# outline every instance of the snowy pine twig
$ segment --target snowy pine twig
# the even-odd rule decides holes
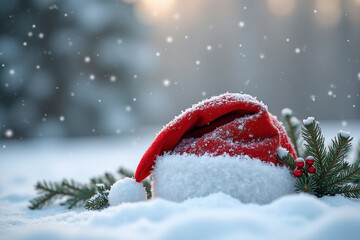
[[[301,129],[301,134],[304,141],[305,153],[297,157],[313,156],[315,172],[306,171],[305,167],[304,174],[298,177],[295,184],[295,192],[305,192],[313,194],[318,197],[327,196],[332,196],[339,194],[351,198],[360,198],[360,143],[358,149],[356,159],[351,165],[345,161],[350,151],[352,138],[349,133],[340,131],[332,141],[331,145],[326,150],[325,143],[325,139],[322,134],[319,124],[314,117],[309,117],[303,121],[303,126]],[[279,162],[284,164],[291,170],[295,170],[295,159],[287,152],[280,150],[278,156]],[[288,119],[292,117],[292,111],[286,111]],[[286,126],[288,132],[292,131],[288,120]],[[303,141],[298,139],[292,139],[290,135],[292,143]]]
[[[86,184],[82,184],[74,181],[65,179],[60,182],[56,182],[46,181],[38,182],[35,186],[36,191],[37,189],[38,196],[30,201],[29,209],[40,209],[55,202],[55,200],[62,200],[59,205],[67,206],[68,209],[84,204],[85,201],[93,196],[96,192],[96,184],[103,183],[106,188],[110,188],[110,186],[114,183],[115,179],[109,172],[103,175],[105,176],[90,179],[90,183]]]
[[[108,207],[109,205],[108,198],[109,192],[110,191],[105,189],[105,184],[101,183],[96,185],[96,194],[94,195],[89,199],[85,201],[84,207],[88,210],[100,210]]]
[[[52,204],[57,200],[62,200],[59,205],[65,206],[69,209],[78,206],[83,206],[89,210],[99,210],[109,206],[108,197],[110,187],[116,182],[116,178],[111,173],[105,173],[103,176],[91,178],[88,184],[82,184],[74,181],[65,179],[61,182],[39,181],[35,186],[38,196],[30,201],[29,209],[39,209]],[[133,173],[127,169],[121,168],[118,171],[120,178],[128,177],[132,178]],[[147,199],[151,198],[151,186],[149,180],[144,180],[143,182],[147,195]]]

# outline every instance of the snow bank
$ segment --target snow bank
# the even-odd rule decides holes
[[[85,182],[91,177],[98,176],[106,171],[114,172],[121,166],[134,170],[144,152],[153,140],[155,130],[150,128],[146,135],[141,131],[123,139],[67,139],[62,141],[46,139],[40,142],[34,141],[4,141],[5,148],[0,149],[0,227],[0,239],[94,239],[98,240],[117,239],[160,239],[264,239],[268,240],[277,239],[312,239],[317,240],[358,239],[360,235],[360,202],[344,198],[340,196],[317,199],[307,195],[286,195],[268,204],[262,205],[242,203],[238,200],[222,193],[213,194],[206,197],[192,199],[179,203],[157,198],[153,200],[135,203],[126,203],[98,212],[86,211],[82,208],[77,208],[71,211],[62,206],[50,206],[40,210],[33,211],[28,209],[29,200],[36,196],[33,185],[39,180],[59,181],[64,178],[73,178],[78,181]],[[360,134],[360,121],[348,121],[346,126],[342,126],[341,120],[334,122],[320,122],[325,136],[326,144],[329,144],[340,128],[351,132],[355,139],[352,145],[357,146]],[[349,159],[355,159],[355,150],[350,155]]]
[[[41,217],[37,220],[25,219],[14,224],[18,218],[14,217],[5,221],[1,218],[0,231],[4,239],[149,239],[173,239],[268,239],[312,239],[316,240],[347,239],[357,239],[360,233],[360,203],[356,202],[338,196],[318,199],[308,195],[291,195],[285,196],[267,205],[245,204],[223,193],[216,193],[203,198],[195,198],[179,203],[158,199],[136,203],[129,203],[109,208],[103,211],[95,212],[84,211],[79,213],[74,212],[60,213],[53,216]]]
[[[153,172],[153,177],[152,188],[154,196],[180,202],[189,198],[200,197],[206,196],[212,193],[221,192],[228,194],[240,200],[245,203],[256,203],[263,204],[268,203],[286,194],[293,193],[294,183],[295,179],[290,174],[287,168],[278,166],[245,156],[231,157],[227,155],[215,156],[203,155],[205,156],[199,156],[187,154],[166,154],[163,156],[158,157]]]

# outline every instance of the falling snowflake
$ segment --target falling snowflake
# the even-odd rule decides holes
[[[9,138],[13,137],[14,133],[12,129],[7,129],[4,134],[5,136],[5,137]]]
[[[84,59],[85,63],[89,63],[91,60],[92,59],[88,56],[84,56],[86,57]]]
[[[59,118],[59,119],[61,122],[65,121],[65,118],[62,114]]]
[[[245,23],[242,21],[241,20],[238,24],[239,27],[241,28],[245,27]]]
[[[205,48],[209,51],[212,50],[212,46],[210,45],[209,45]]]
[[[111,75],[109,79],[110,79],[111,82],[115,82],[117,79],[115,75]]]
[[[168,87],[170,85],[170,81],[168,79],[164,79],[163,81],[163,85],[166,87]]]
[[[295,51],[296,54],[299,54],[301,52],[300,48],[296,48]]]
[[[169,35],[166,39],[167,44],[168,43],[172,43],[173,42],[173,38],[170,36]]]

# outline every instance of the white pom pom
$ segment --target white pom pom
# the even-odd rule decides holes
[[[143,201],[147,199],[146,197],[146,193],[142,183],[137,182],[135,179],[131,178],[126,178],[119,180],[112,185],[108,197],[109,204],[112,206],[118,205],[118,204],[126,202],[132,202]]]

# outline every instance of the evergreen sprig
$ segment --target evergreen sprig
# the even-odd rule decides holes
[[[291,110],[287,108],[282,110],[282,116],[286,123],[286,131],[288,136],[289,136],[292,143],[294,147],[295,153],[296,151],[297,156],[299,156],[303,154],[302,144],[301,133],[300,121],[296,117],[292,115],[292,110]]]
[[[39,196],[30,201],[29,209],[40,209],[45,206],[52,204],[56,200],[62,199],[63,200],[60,205],[66,206],[70,209],[76,206],[82,205],[87,199],[93,196],[96,191],[96,184],[103,183],[108,189],[116,181],[113,175],[109,173],[105,173],[103,177],[92,178],[88,184],[83,184],[70,180],[65,179],[59,183],[60,182],[54,182],[48,181],[38,182],[35,187]]]
[[[312,117],[304,120],[304,124],[301,130],[301,134],[304,141],[305,150],[303,154],[296,156],[305,158],[309,155],[315,157],[314,165],[316,169],[315,173],[311,174],[305,171],[303,175],[295,180],[295,192],[306,192],[321,197],[327,195],[331,196],[339,194],[351,198],[360,198],[360,143],[357,153],[355,161],[351,164],[345,161],[351,148],[351,141],[354,139],[347,133],[340,131],[332,141],[331,145],[326,149],[325,144],[325,140],[318,122]],[[288,153],[278,157],[279,161],[288,167],[292,171],[296,168],[295,159]],[[291,119],[293,113],[289,109],[284,117]],[[298,136],[293,139],[290,134],[290,138],[294,146],[294,142],[298,143],[302,140],[296,139]],[[286,121],[287,132],[291,131],[290,121]]]
[[[39,196],[31,200],[29,208],[32,209],[40,209],[55,202],[55,200],[62,200],[59,205],[67,206],[68,209],[78,206],[82,205],[87,199],[93,196],[96,191],[96,185],[100,183],[104,184],[104,185],[108,190],[115,181],[115,179],[113,175],[109,173],[105,173],[102,177],[92,178],[88,184],[83,184],[70,180],[65,179],[60,182],[43,181],[36,184],[35,187]]]
[[[90,179],[89,183],[85,184],[80,183],[73,180],[69,180],[65,179],[60,182],[43,181],[39,181],[35,186],[38,196],[30,201],[30,209],[39,209],[52,204],[57,200],[61,200],[60,205],[65,206],[69,209],[74,207],[83,205],[87,210],[99,210],[109,206],[108,200],[108,196],[110,188],[116,181],[116,178],[110,173],[106,173],[102,176],[96,177]],[[121,178],[134,176],[134,173],[124,168],[120,168],[118,172]],[[149,180],[146,179],[142,181],[147,194],[147,198],[151,199],[151,185]]]
[[[97,184],[96,187],[96,194],[91,197],[90,199],[86,200],[84,205],[85,209],[90,210],[100,210],[108,207],[109,205],[108,198],[109,192],[110,191],[105,189],[105,185],[103,184]]]

